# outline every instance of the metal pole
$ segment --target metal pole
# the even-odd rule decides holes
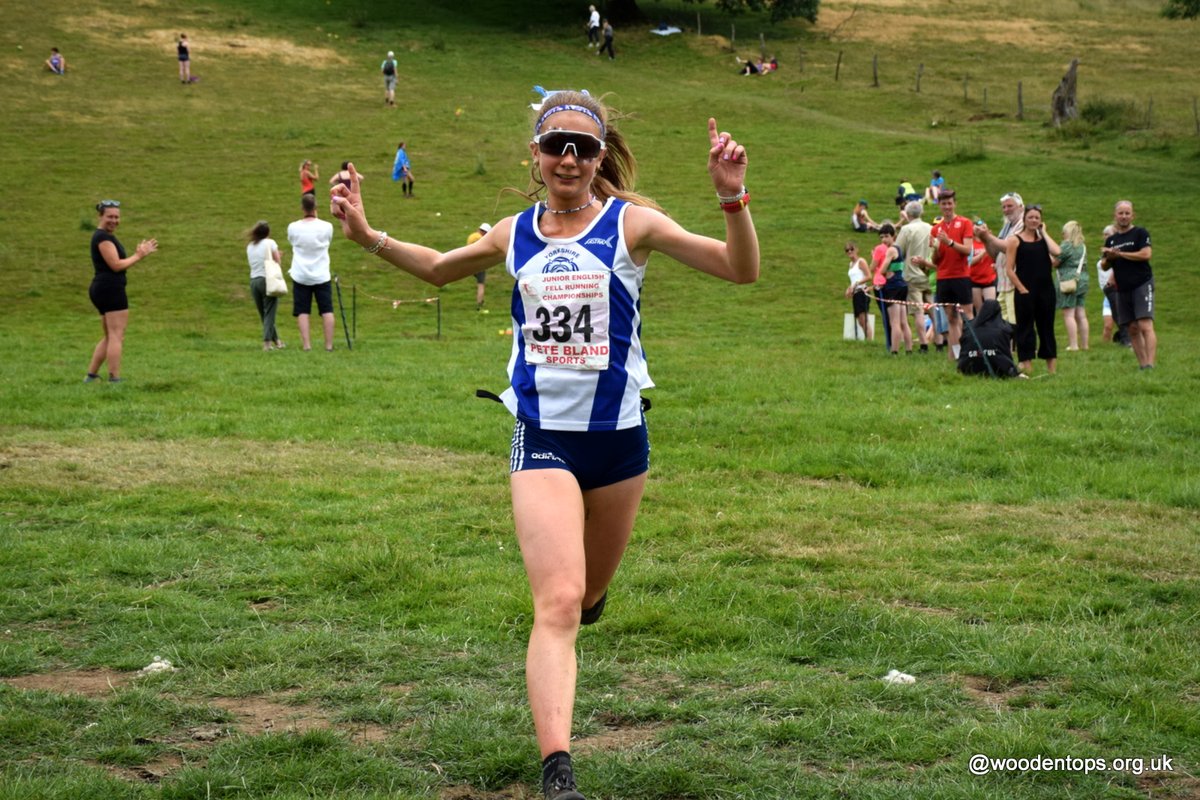
[[[357,340],[357,299],[356,284],[352,286],[352,324],[353,338]]]
[[[335,275],[333,280],[335,285],[338,303],[341,314],[343,328],[348,348],[352,351],[353,345],[351,340],[350,331],[347,324],[340,285],[340,277]]]

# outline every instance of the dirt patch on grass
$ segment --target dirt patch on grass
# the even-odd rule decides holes
[[[1183,774],[1179,772],[1153,772],[1137,776],[1136,781],[1139,792],[1150,798],[1161,798],[1165,800],[1169,798],[1200,798],[1200,777]]]
[[[598,720],[605,728],[601,732],[578,738],[574,743],[572,749],[575,754],[585,754],[594,752],[619,750],[625,752],[637,749],[653,742],[658,732],[665,727],[665,723],[630,723],[619,717],[607,715],[599,715]]]
[[[220,60],[230,57],[268,59],[290,65],[314,69],[350,63],[334,48],[299,45],[285,39],[224,32],[190,25],[184,20],[179,23],[188,33],[192,58],[201,62]],[[166,30],[156,27],[161,21],[149,13],[120,13],[101,8],[85,16],[62,18],[63,28],[72,33],[110,41],[117,36],[124,44],[159,50],[173,59],[179,29]]]
[[[185,763],[182,755],[175,753],[169,753],[161,756],[146,764],[132,767],[125,767],[105,766],[107,771],[117,777],[132,782],[159,783],[174,772],[182,768]]]
[[[350,723],[334,722],[325,710],[315,706],[286,704],[267,698],[253,696],[238,698],[214,698],[208,702],[231,713],[237,718],[233,724],[239,731],[251,735],[258,735],[270,733],[303,733],[314,730],[336,730],[346,734],[355,742],[378,742],[387,738],[388,730],[381,726],[369,723]]]
[[[1013,683],[990,677],[968,675],[963,678],[963,689],[972,700],[995,711],[1003,711],[1008,709],[1012,703],[1032,693],[1043,690],[1049,685],[1045,682]]]
[[[305,444],[222,439],[218,440],[158,441],[125,441],[120,448],[84,442],[64,443],[45,441],[0,445],[0,463],[9,469],[5,479],[26,485],[63,488],[77,485],[95,489],[131,489],[148,486],[195,485],[211,483],[215,474],[231,479],[307,474],[315,469],[308,461],[312,446]],[[430,448],[411,447],[397,448],[371,446],[357,452],[360,458],[353,460],[363,469],[387,469],[399,473],[413,468],[422,472],[457,468],[472,469],[481,457],[448,453]]]
[[[444,788],[438,792],[438,800],[533,800],[533,798],[540,797],[540,793],[534,793],[522,786],[510,786],[499,792],[489,792],[463,785],[457,785]]]
[[[125,673],[107,670],[79,670],[29,675],[7,678],[0,678],[1,682],[19,689],[47,691],[63,694],[71,694],[89,697],[101,697],[111,694],[130,682],[137,673]]]

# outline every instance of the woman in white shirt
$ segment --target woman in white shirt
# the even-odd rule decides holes
[[[267,261],[272,260],[277,265],[281,263],[281,254],[275,241],[270,238],[270,227],[267,221],[261,219],[247,234],[247,255],[250,271],[250,289],[262,323],[263,352],[286,347],[284,343],[279,337],[275,326],[278,298],[267,295],[265,271]]]

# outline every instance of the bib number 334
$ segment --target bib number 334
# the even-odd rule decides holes
[[[526,363],[547,367],[591,371],[606,370],[609,360],[609,275],[605,272],[546,273],[522,278],[519,283],[526,321],[521,327]]]

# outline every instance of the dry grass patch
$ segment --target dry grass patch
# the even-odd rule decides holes
[[[369,743],[383,741],[390,734],[387,729],[379,725],[364,723],[335,723],[325,711],[315,706],[300,704],[286,704],[267,698],[255,696],[236,698],[212,698],[208,702],[233,714],[237,718],[233,725],[237,730],[248,735],[258,735],[272,733],[296,733],[301,734],[314,730],[334,730],[347,734],[355,743]]]
[[[192,486],[211,482],[215,475],[224,480],[265,476],[276,478],[319,473],[323,465],[311,463],[312,444],[221,439],[178,441],[131,440],[123,442],[120,448],[113,448],[110,441],[66,444],[47,440],[0,444],[0,468],[7,469],[6,480],[19,485],[60,489],[67,486],[84,485],[93,489],[127,490],[150,486]],[[468,471],[481,469],[486,457],[456,454],[416,446],[392,447],[373,445],[343,450],[341,463],[348,472],[383,469],[397,473],[418,470],[424,473],[460,468]]]

